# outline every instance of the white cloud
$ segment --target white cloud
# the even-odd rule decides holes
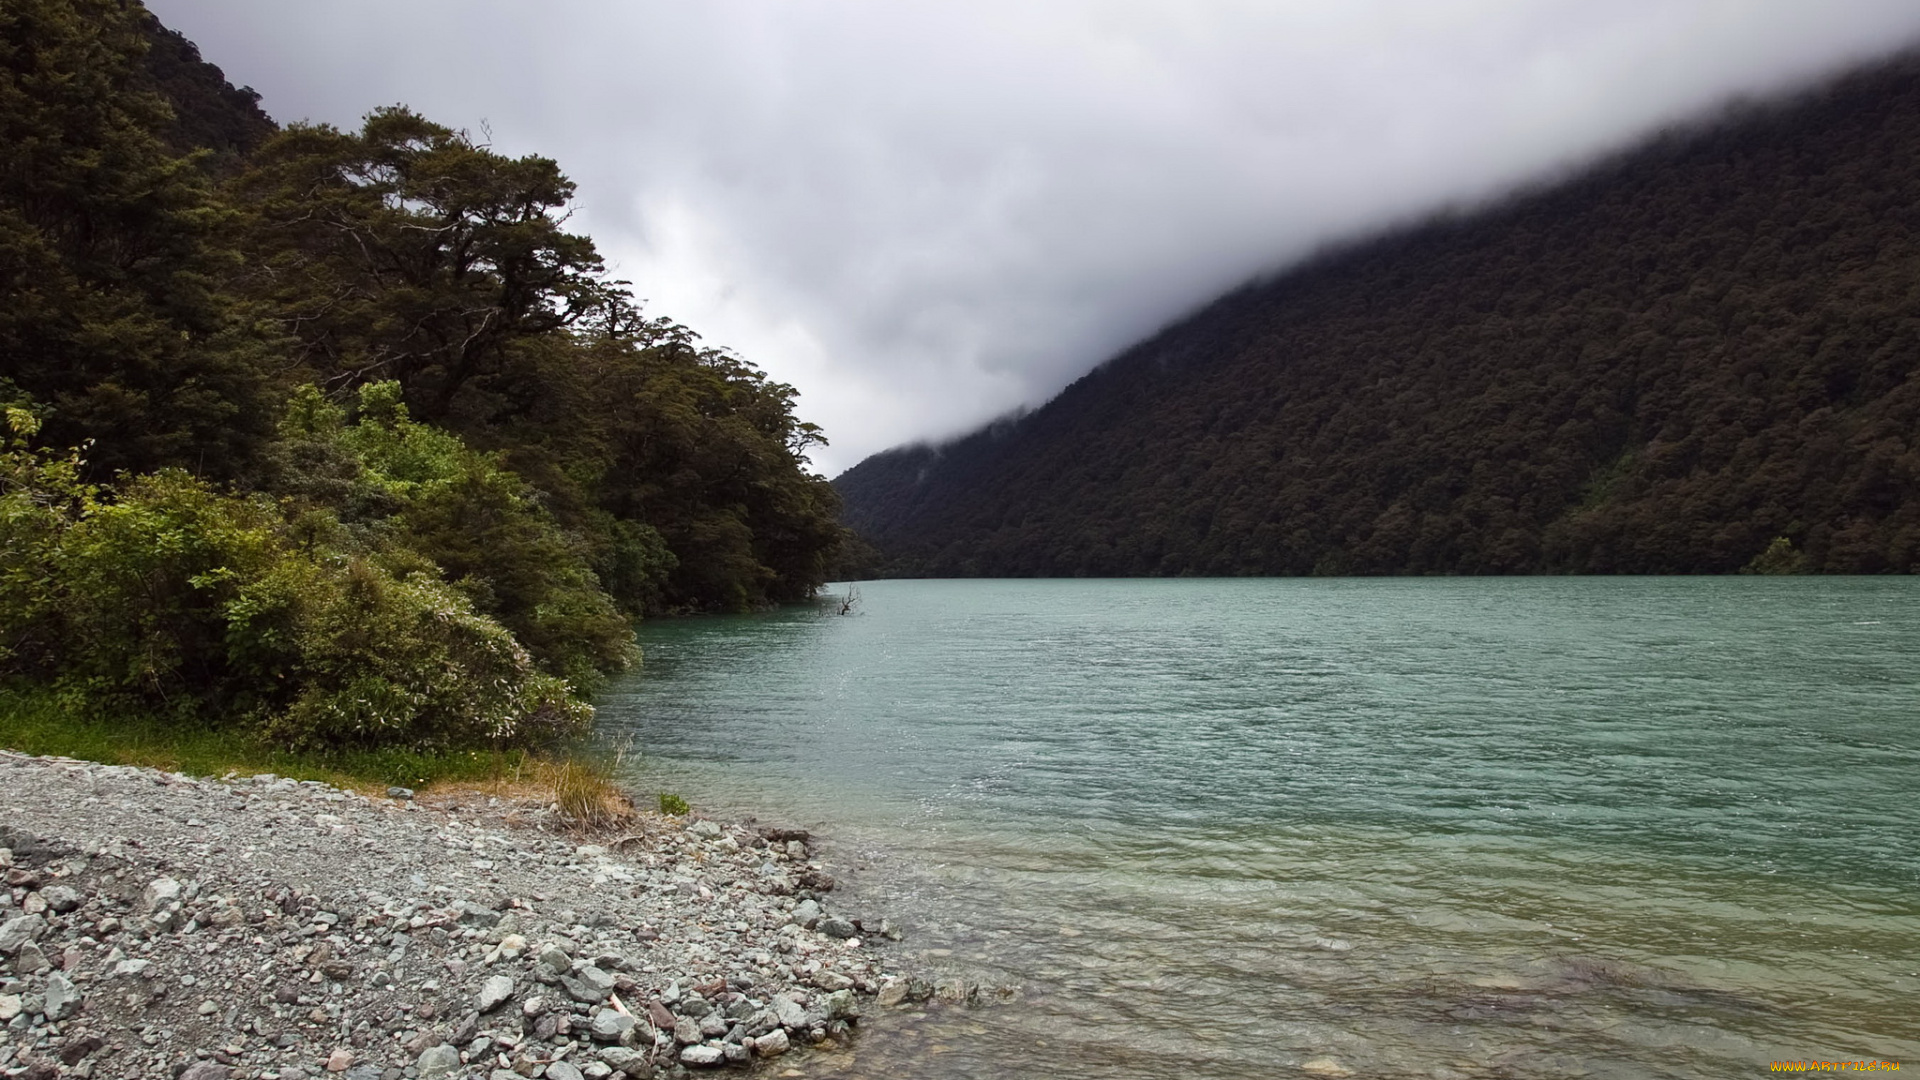
[[[1035,403],[1128,342],[1252,274],[1299,257],[1321,243],[1438,207],[1485,197],[1741,95],[1773,91],[1920,37],[1920,9],[1907,0],[1194,0],[1182,2],[766,0],[516,3],[488,0],[148,0],[236,81],[255,85],[275,117],[351,124],[370,107],[402,101],[452,126],[489,127],[500,150],[554,156],[581,185],[576,219],[656,313],[673,316],[802,390],[802,415],[825,426],[835,445],[815,458],[830,473],[898,441],[955,433],[1022,403]]]

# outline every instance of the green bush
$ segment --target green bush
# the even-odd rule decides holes
[[[394,569],[437,570],[481,612],[503,624],[545,670],[585,689],[594,686],[603,674],[626,669],[635,658],[630,621],[600,586],[583,543],[563,532],[526,482],[492,456],[469,449],[455,434],[410,420],[396,382],[370,384],[359,390],[355,423],[311,386],[296,391],[288,410],[274,485],[312,509],[328,510],[348,527],[360,549]]]
[[[178,470],[134,477],[112,494],[79,483],[78,454],[63,459],[28,450],[23,442],[36,426],[30,414],[15,408],[0,470],[0,676],[49,684],[78,701],[96,704],[120,699],[182,722],[235,724],[290,748],[438,748],[536,744],[583,731],[592,714],[564,680],[541,669],[508,629],[476,609],[468,596],[421,570],[397,571],[379,561],[315,541],[345,531],[311,508],[291,519],[268,497],[227,495]]]

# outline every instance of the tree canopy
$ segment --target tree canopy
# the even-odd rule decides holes
[[[586,691],[633,661],[631,619],[649,613],[746,609],[808,597],[843,539],[836,493],[805,459],[821,432],[794,416],[794,390],[668,319],[646,315],[566,219],[574,186],[552,159],[508,156],[398,105],[374,110],[354,132],[312,123],[278,127],[183,39],[125,0],[16,0],[0,10],[0,404],[8,408],[0,466],[0,677],[156,707],[238,717],[288,742],[446,743],[533,739],[579,728]]]

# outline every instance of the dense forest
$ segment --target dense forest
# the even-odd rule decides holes
[[[512,158],[399,106],[374,110],[359,130],[274,122],[187,42],[128,0],[11,0],[0,8],[0,551],[0,684],[264,732],[289,745],[524,743],[579,729],[589,713],[582,695],[633,660],[631,620],[647,613],[753,608],[809,597],[842,541],[836,493],[804,458],[821,433],[793,415],[794,391],[668,319],[645,315],[584,237],[564,229],[573,184],[545,157]]]
[[[870,458],[837,479],[849,523],[878,548],[868,572],[934,575],[1197,575],[1826,572],[1914,572],[1920,563],[1920,61],[1911,54],[1782,103],[1745,106],[1715,123],[1668,134],[1562,184],[1343,248],[1232,293],[1099,367],[1043,407],[944,446],[899,448]]]

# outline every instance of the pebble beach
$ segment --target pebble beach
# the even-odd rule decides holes
[[[551,806],[478,794],[427,801],[395,788],[386,798],[271,775],[204,779],[149,769],[0,752],[0,1075],[43,1080],[59,1077],[194,1080],[364,1080],[658,1078],[735,1067],[777,1077],[814,1051],[854,1040],[861,1015],[926,999],[935,987],[892,968],[887,949],[899,932],[876,913],[839,910],[832,873],[802,829],[643,813],[617,832],[584,837],[567,829]]]

